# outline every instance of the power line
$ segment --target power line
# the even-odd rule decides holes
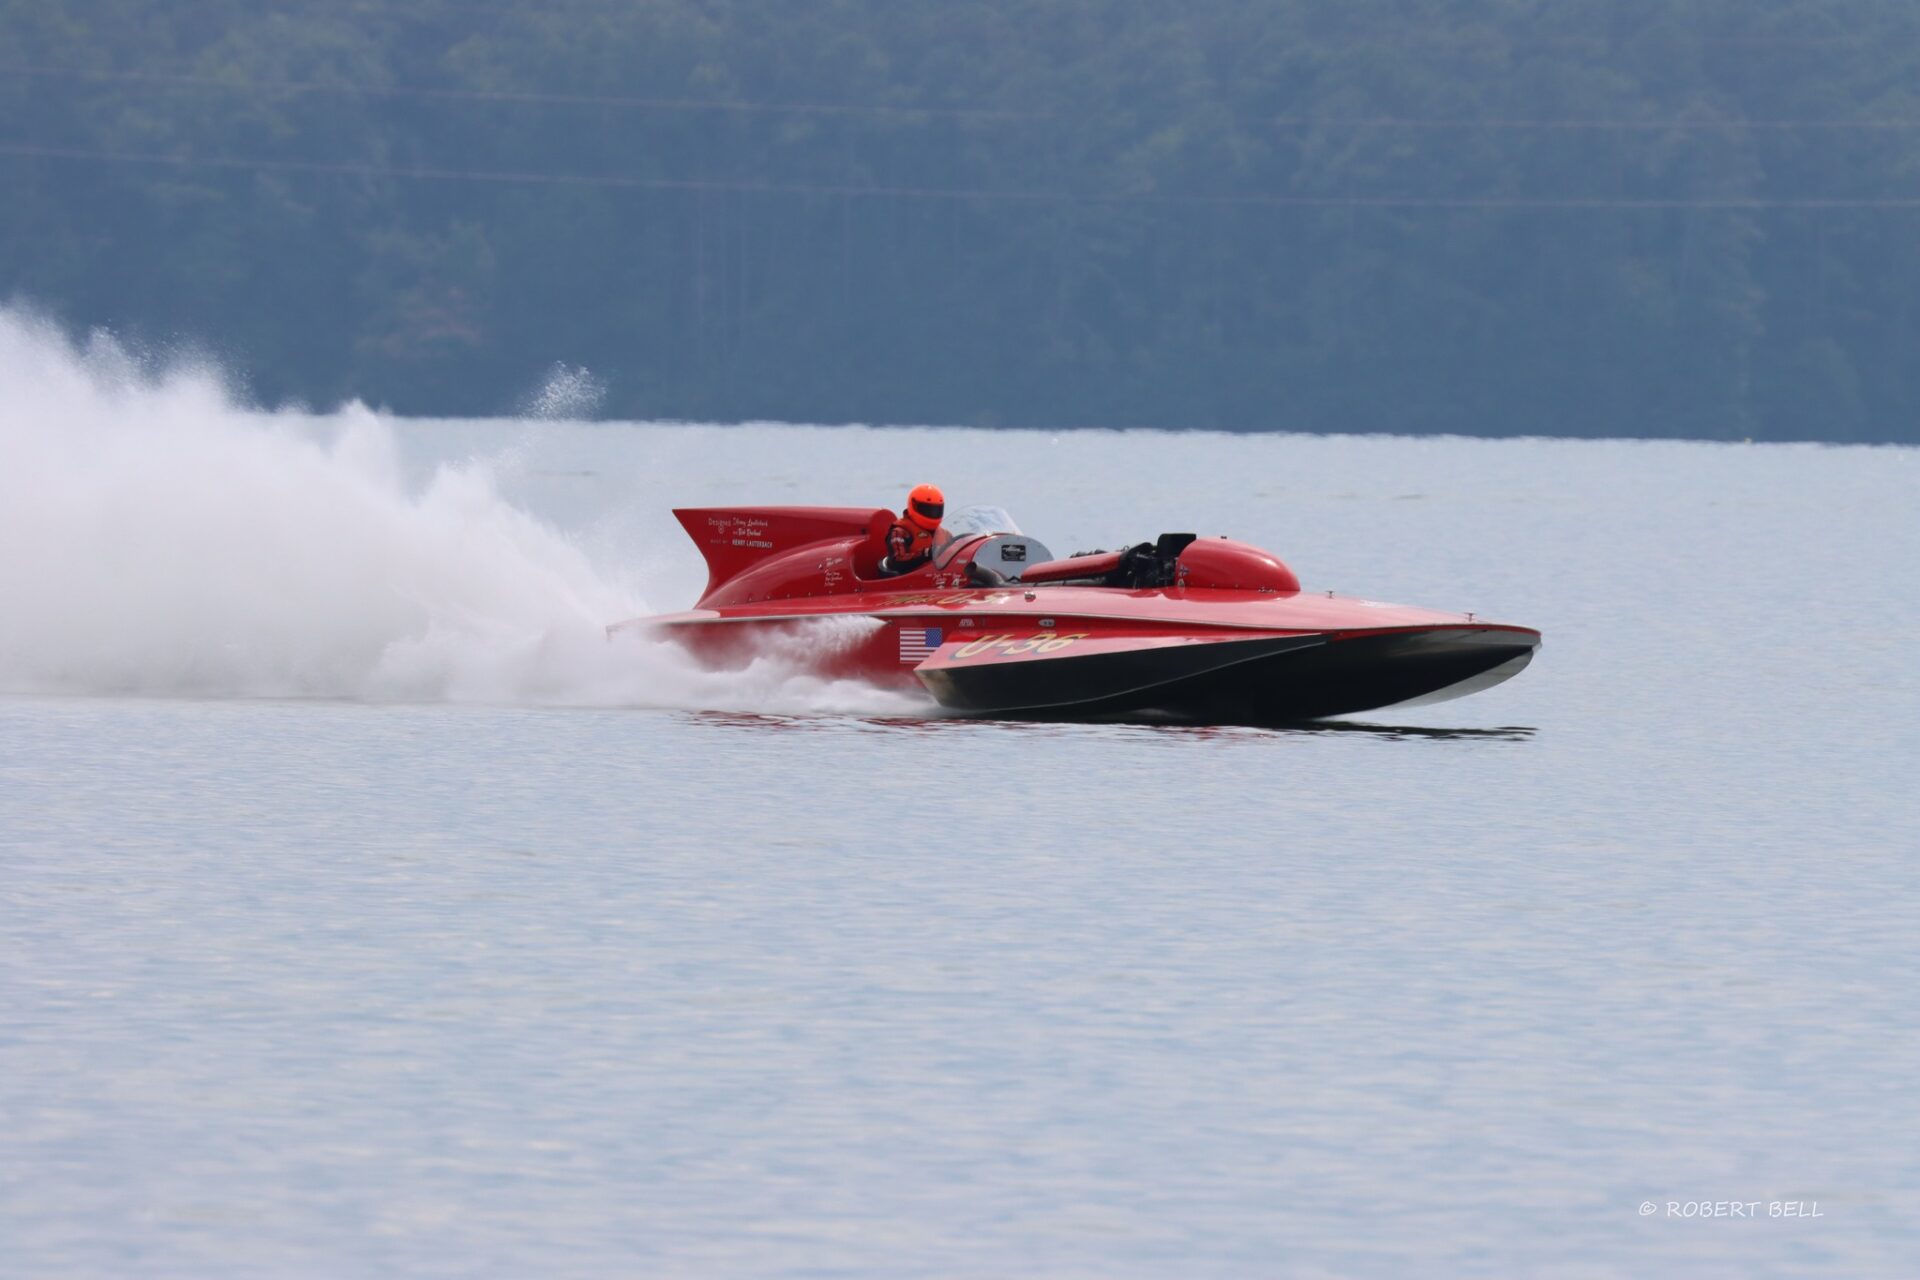
[[[400,85],[339,84],[315,81],[266,81],[206,75],[0,64],[0,74],[49,79],[72,79],[214,88],[243,93],[328,94],[347,96],[385,97],[654,110],[784,114],[915,116],[1027,119],[1043,117],[1046,113],[994,108],[860,104],[794,103],[592,94],[567,94]]]
[[[588,94],[560,94],[400,85],[359,85],[304,81],[239,80],[211,75],[0,65],[0,74],[46,79],[71,79],[212,88],[248,94],[321,94],[540,105],[558,105],[662,111],[841,116],[928,117],[1019,120],[1055,119],[1055,113],[1007,108],[770,102]],[[1398,129],[1416,131],[1662,132],[1667,131],[1907,131],[1920,129],[1920,117],[1816,118],[1711,118],[1707,117],[1605,118],[1346,116],[1282,114],[1262,118],[1267,125],[1288,129]]]
[[[1911,38],[1912,32],[1877,34],[1852,33],[1821,36],[1667,36],[1657,39],[1595,35],[1544,36],[1508,35],[1489,31],[1453,34],[1411,32],[1377,35],[1345,40],[1331,39],[1314,41],[1324,47],[1398,48],[1519,49],[1609,50],[1742,49],[1813,49],[1850,48],[1882,43],[1888,39]]]
[[[1361,208],[1458,210],[1493,209],[1556,211],[1593,210],[1712,210],[1737,211],[1883,209],[1920,209],[1920,197],[1689,197],[1685,198],[1305,195],[1185,195],[796,183],[744,180],[652,178],[628,176],[383,166],[357,163],[129,153],[0,141],[0,155],[142,166],[295,173],[417,181],[447,181],[513,185],[597,187],[615,189],[1039,204],[1079,204],[1189,207]]]
[[[1281,115],[1269,118],[1269,123],[1282,128],[1386,128],[1441,131],[1597,131],[1642,132],[1728,130],[1891,131],[1920,129],[1920,118],[1796,118],[1779,119],[1682,117],[1678,118],[1573,119],[1513,118],[1329,117]]]

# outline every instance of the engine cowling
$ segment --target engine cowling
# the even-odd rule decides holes
[[[1177,586],[1284,593],[1296,593],[1301,589],[1297,577],[1285,563],[1271,553],[1245,543],[1223,537],[1195,540],[1177,556],[1175,582]]]

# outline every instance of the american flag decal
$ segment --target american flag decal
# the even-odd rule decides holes
[[[942,628],[901,628],[899,635],[899,655],[901,664],[916,664],[928,658],[942,644],[943,632]]]

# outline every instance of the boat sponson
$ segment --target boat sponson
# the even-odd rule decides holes
[[[1147,705],[1166,686],[1326,642],[1320,633],[1172,644],[1162,642],[1095,653],[1035,657],[1017,661],[985,661],[974,664],[932,664],[918,669],[919,678],[943,705],[972,712],[1013,712],[1070,709],[1094,712]]]
[[[1353,713],[1414,700],[1439,700],[1498,683],[1526,666],[1540,638],[1526,629],[1451,627],[1344,636],[1319,634],[1253,638],[965,666],[945,665],[919,671],[921,680],[945,706],[976,713],[1068,712],[1086,716],[1149,711],[1214,723],[1279,723]]]
[[[1409,702],[1436,702],[1471,693],[1509,679],[1527,665],[1540,642],[1538,632],[1511,628],[1441,628],[1335,638],[1326,644],[1194,677],[1164,691],[1167,700],[1150,703],[1153,709],[1208,723],[1280,723],[1356,713]]]

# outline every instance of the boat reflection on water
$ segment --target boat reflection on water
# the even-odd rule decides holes
[[[677,714],[691,722],[712,727],[749,729],[757,733],[837,733],[869,731],[924,734],[976,733],[986,731],[1055,736],[1082,735],[1108,729],[1138,731],[1150,736],[1184,740],[1207,739],[1250,740],[1269,737],[1351,734],[1390,740],[1450,740],[1496,742],[1525,742],[1536,736],[1538,729],[1532,726],[1457,727],[1381,724],[1357,721],[1319,720],[1269,726],[1201,725],[1148,716],[1120,717],[1091,721],[953,716],[851,716],[827,714],[789,715],[726,711],[691,711]]]

